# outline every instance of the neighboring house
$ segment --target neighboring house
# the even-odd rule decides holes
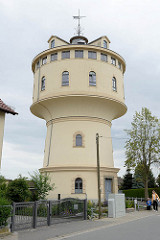
[[[87,198],[97,202],[98,197],[97,182],[97,163],[96,140],[96,132],[100,137],[99,141],[100,151],[100,174],[101,196],[102,201],[107,200],[109,192],[118,193],[118,183],[117,174],[119,169],[114,167],[111,132],[112,120],[116,119],[124,115],[128,109],[125,104],[124,89],[124,83],[123,79],[126,67],[124,59],[117,53],[109,49],[110,41],[105,35],[89,43],[87,38],[80,35],[71,38],[68,42],[56,36],[51,36],[48,42],[50,48],[40,53],[33,59],[32,68],[34,75],[33,102],[31,106],[31,112],[38,117],[46,120],[47,132],[44,156],[43,168],[39,171],[43,173],[49,173],[53,183],[55,183],[55,190],[50,192],[49,198],[52,199],[61,194],[61,198],[69,196],[82,198],[87,195]]]
[[[18,114],[18,113],[14,111],[11,107],[7,106],[0,98],[0,168],[1,166],[1,160],[2,152],[3,140],[4,130],[5,118],[5,114],[7,113],[14,114],[12,115]]]

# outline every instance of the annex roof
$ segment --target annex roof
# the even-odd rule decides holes
[[[7,106],[0,98],[0,111],[4,111],[2,112],[13,114],[13,115],[18,114],[18,113],[14,111],[11,107]]]

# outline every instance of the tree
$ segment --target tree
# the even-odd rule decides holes
[[[54,189],[54,184],[51,184],[51,181],[49,175],[40,173],[35,171],[33,176],[30,173],[31,179],[31,180],[34,184],[35,189],[33,199],[36,200],[42,199],[46,199],[46,196],[50,193],[48,192]]]
[[[28,187],[29,187],[27,181],[27,180],[24,176],[23,178],[20,174],[19,178],[16,179],[10,182],[9,183],[7,189],[7,194],[6,194],[8,199],[14,202],[22,202],[27,200],[30,196],[30,191]]]
[[[160,174],[159,174],[156,180],[156,182],[159,188],[160,186]]]
[[[5,198],[6,196],[7,187],[6,180],[1,174],[0,177],[0,198]]]
[[[129,136],[129,140],[126,141],[126,146],[125,144],[126,150],[126,158],[125,165],[129,168],[133,168],[134,170],[136,166],[140,164],[143,169],[144,173],[145,198],[147,199],[148,197],[148,182],[149,172],[151,168],[152,165],[159,165],[160,163],[160,123],[157,117],[151,115],[151,112],[146,108],[142,108],[141,112],[136,112],[134,116],[133,115],[133,120],[131,124],[131,130],[126,130],[126,131]]]
[[[144,182],[142,178],[143,178],[142,175],[143,171],[142,173],[141,168],[138,164],[134,170],[133,183],[133,187],[132,185],[133,189],[144,188]]]
[[[135,169],[133,180],[133,188],[144,188],[145,184],[145,173],[143,167],[144,166],[142,166],[139,164],[138,164]],[[148,179],[148,186],[149,188],[153,188],[156,187],[156,183],[155,178],[153,174],[151,169],[149,170]]]
[[[124,175],[123,180],[121,187],[121,189],[126,190],[127,189],[131,189],[132,187],[132,182],[133,180],[131,172],[130,174],[130,169],[125,170],[128,172]]]

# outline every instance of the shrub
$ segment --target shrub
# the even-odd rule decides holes
[[[7,185],[6,182],[5,178],[1,175],[0,176],[0,198],[6,198]]]
[[[8,222],[7,221],[8,219],[11,215],[11,206],[9,206],[10,202],[4,198],[0,198],[0,227],[7,226]]]
[[[87,204],[87,216],[90,217],[91,217],[92,213],[92,208],[95,208],[96,206],[94,202],[92,202],[89,200]]]
[[[145,193],[144,188],[140,188],[142,189],[135,189],[123,190],[123,192],[125,195],[125,197],[142,198],[145,198]],[[155,190],[158,195],[160,196],[160,188],[149,188],[148,191],[150,199],[152,196],[152,190]]]
[[[25,178],[21,176],[19,176],[19,178],[12,181],[8,184],[7,191],[7,198],[12,201],[17,202],[22,202],[26,201],[29,197],[30,196],[30,192],[28,188],[28,184],[26,178]]]
[[[51,180],[49,176],[49,175],[42,173],[37,172],[39,171],[35,171],[33,175],[31,174],[30,173],[31,179],[31,180],[34,184],[35,189],[31,197],[31,201],[32,200],[36,201],[34,200],[46,199],[46,198],[50,191],[54,189],[54,184],[51,184]]]
[[[126,203],[126,208],[134,208],[134,201],[128,200],[126,200],[125,205]]]

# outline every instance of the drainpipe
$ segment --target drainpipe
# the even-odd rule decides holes
[[[53,122],[51,125],[50,137],[49,144],[48,158],[47,165],[45,166],[49,166],[50,155],[50,151],[52,138]]]

